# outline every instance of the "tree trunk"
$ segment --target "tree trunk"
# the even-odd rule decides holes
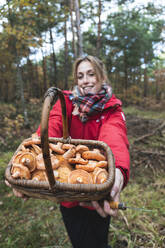
[[[53,67],[53,73],[54,71],[53,76],[53,85],[56,85],[58,88],[57,81],[57,67],[56,60],[56,56],[55,52],[54,47],[53,37],[51,27],[49,30],[50,36],[50,40],[52,48],[52,53]],[[51,84],[52,86],[52,81]]]
[[[77,56],[77,52],[75,42],[75,34],[74,27],[73,14],[74,4],[73,0],[70,0],[70,6],[69,10],[70,8],[71,23],[72,38],[72,52],[74,56],[75,59]]]
[[[124,53],[124,87],[127,92],[128,84],[128,74],[127,61],[127,56],[125,50]]]
[[[145,66],[144,73],[144,91],[143,96],[146,97],[147,97],[148,93],[147,90],[148,92],[148,80],[147,73],[147,69]]]
[[[20,66],[20,62],[18,56],[17,58],[17,84],[19,91],[20,95],[19,93],[20,100],[21,98],[21,103],[22,111],[24,116],[25,126],[28,126],[29,124],[29,122],[27,112],[25,101],[24,96],[24,87],[22,77]]]
[[[3,83],[4,87],[1,87],[4,89],[0,92],[3,92],[3,101],[8,102],[9,98],[10,100],[9,91],[9,83],[7,79],[2,80],[4,81],[4,85]]]
[[[64,60],[65,58],[64,65],[64,89],[68,89],[68,48],[67,33],[67,15],[65,12],[65,19],[64,28],[65,44],[65,56]]]
[[[102,4],[101,0],[98,0],[98,26],[97,24],[98,29],[97,40],[96,51],[97,57],[100,57],[101,41],[101,18]]]
[[[42,94],[41,86],[41,82],[39,78],[38,67],[37,61],[34,68],[34,72],[35,78],[34,76],[37,86],[37,91],[36,96],[37,98],[41,98]]]
[[[159,88],[158,80],[157,79],[155,83],[156,85],[156,102],[159,103],[160,99],[160,94],[161,96]]]
[[[37,76],[36,73],[36,66],[38,65],[36,65],[31,61],[29,57],[28,58],[27,64],[28,66],[28,93],[29,97],[35,97],[39,98],[40,97],[40,93],[38,87],[38,77],[35,76]]]
[[[20,60],[17,49],[16,44],[18,41],[16,37],[15,37],[12,42],[13,43],[13,47],[16,63],[16,87],[17,85],[16,93],[21,101],[21,105],[24,118],[25,124],[26,127],[27,125],[28,127],[29,123],[27,112],[24,96],[24,87],[23,82],[22,75],[20,67]],[[13,28],[13,24],[12,17],[9,5],[10,1],[8,0],[7,1],[8,7],[9,19],[8,17],[12,30]],[[18,89],[18,93],[17,91]],[[20,52],[21,54],[21,51]]]
[[[145,66],[144,71],[144,89],[143,96],[146,97],[147,97],[148,93],[148,83],[147,68],[147,57],[145,53],[144,56],[144,62]]]
[[[41,48],[42,54],[42,63],[43,77],[43,92],[45,93],[48,87],[47,86],[47,74],[46,61],[46,57],[45,59],[43,51]]]
[[[77,46],[78,44],[78,54],[76,55],[81,56],[83,55],[83,50],[82,37],[80,25],[80,13],[79,6],[79,2],[78,0],[74,0],[75,2],[74,1],[75,5],[76,19],[77,37],[78,41],[78,42]]]

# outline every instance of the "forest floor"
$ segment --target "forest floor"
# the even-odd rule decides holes
[[[156,111],[146,110],[135,107],[128,107],[124,109],[126,117],[128,132],[128,137],[130,142],[131,168],[130,180],[127,186],[123,191],[121,195],[121,200],[129,206],[153,210],[149,212],[128,209],[125,212],[120,210],[117,217],[111,219],[111,224],[109,230],[109,242],[113,248],[165,248],[165,201],[164,197],[165,193],[165,125],[165,113],[161,111]],[[10,188],[5,185],[4,180],[5,169],[9,161],[20,142],[31,135],[36,129],[39,123],[41,110],[39,102],[34,100],[28,108],[29,118],[31,125],[25,127],[22,115],[18,113],[18,108],[11,105],[3,104],[0,105],[0,126],[1,130],[0,139],[0,248],[39,248],[71,248],[71,244],[68,238],[59,210],[59,205],[50,201],[33,199],[25,201],[19,198],[14,197]]]

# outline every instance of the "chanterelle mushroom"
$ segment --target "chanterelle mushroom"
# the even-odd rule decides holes
[[[105,156],[100,153],[99,149],[93,149],[93,151],[86,151],[82,153],[82,157],[85,159],[88,159],[100,161],[105,161],[106,160]]]
[[[83,164],[84,165],[88,163],[88,160],[83,160],[85,159],[81,158],[81,154],[77,152],[76,155],[76,157],[70,158],[68,160],[69,163],[72,164]]]
[[[77,170],[73,170],[69,175],[68,179],[68,183],[73,184],[91,184],[93,183],[92,176],[86,171],[79,169],[75,169]]]
[[[16,179],[16,178],[25,179],[30,179],[31,177],[31,175],[29,169],[25,166],[21,165],[23,164],[18,164],[14,163],[12,166],[11,173],[12,177]]]

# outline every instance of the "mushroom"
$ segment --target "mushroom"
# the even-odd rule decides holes
[[[68,182],[68,178],[72,170],[67,167],[59,167],[58,172],[58,176],[57,180],[63,183],[67,183]]]
[[[107,165],[107,161],[98,161],[90,160],[89,159],[88,164],[85,165],[79,164],[76,165],[76,169],[82,169],[88,172],[93,172],[95,168],[100,167],[101,169],[101,167],[105,168]]]
[[[26,146],[24,147],[31,146],[33,144],[37,144],[35,145],[41,144],[41,140],[39,139],[29,139],[31,140],[27,140],[23,141],[22,145]]]
[[[36,156],[36,161],[37,169],[40,170],[45,170],[45,166],[43,158],[43,154],[41,152],[40,154]]]
[[[33,172],[32,176],[32,180],[41,181],[48,181],[47,176],[45,171],[41,170],[37,170]]]
[[[88,151],[89,151],[89,148],[87,146],[83,145],[77,145],[76,150],[76,152],[78,152],[82,154],[83,152]]]
[[[50,150],[51,148],[52,150],[53,151],[59,154],[64,154],[64,152],[65,152],[62,148],[63,143],[59,142],[57,144],[49,143]]]
[[[33,154],[34,158],[35,156],[35,159],[38,154],[35,154],[37,153],[33,150],[35,149],[26,149],[26,152],[31,152],[29,153]]]
[[[101,184],[105,182],[106,182],[106,181],[108,177],[108,171],[107,173],[106,169],[104,169],[97,167],[93,172],[93,182],[96,184]]]
[[[23,164],[14,163],[12,167],[11,172],[12,177],[16,179],[16,178],[25,179],[30,179],[31,176],[30,173],[29,169],[25,166],[21,165]]]
[[[96,166],[96,167],[105,168],[107,167],[108,163],[107,161],[99,161]]]
[[[73,147],[71,148],[63,154],[63,158],[68,160],[70,158],[74,157],[76,152],[76,151],[75,147]]]
[[[92,176],[86,171],[79,169],[75,170],[73,170],[69,175],[68,179],[68,183],[73,184],[91,184],[93,183]]]
[[[39,139],[39,137],[37,133],[36,132],[31,135],[33,141],[34,140]]]
[[[36,156],[36,165],[38,170],[45,170],[45,165],[43,157],[43,155],[41,152],[40,154]],[[52,166],[52,169],[56,169],[60,166],[59,161],[56,157],[56,156],[52,154],[50,157]]]
[[[60,162],[56,156],[52,154],[50,157],[51,159],[52,168],[53,170],[58,168],[60,166]]]
[[[33,151],[38,155],[39,154],[42,152],[41,148],[37,145],[36,144],[32,144]]]
[[[21,147],[21,151],[25,152],[26,150],[26,152],[30,150],[27,148],[22,144]]]
[[[23,164],[24,166],[28,167],[29,171],[31,172],[35,170],[36,168],[36,160],[34,154],[33,154],[29,152],[26,152],[22,154],[19,158],[19,163]]]
[[[83,160],[85,159],[81,158],[81,154],[78,152],[77,151],[76,156],[75,158],[69,158],[68,161],[70,164],[83,164],[84,165],[88,163],[88,160]]]
[[[56,180],[59,176],[59,174],[58,169],[54,169],[56,170],[53,170],[54,177]]]
[[[12,163],[19,163],[19,159],[22,154],[22,151],[18,151],[14,156],[12,160]]]
[[[86,151],[82,153],[82,157],[85,159],[90,159],[100,161],[105,161],[106,160],[105,156],[100,153],[99,149],[93,149],[93,151]]]
[[[79,164],[76,165],[76,169],[80,169],[84,170],[88,172],[93,172],[96,167],[97,163],[97,161],[89,160],[88,164],[85,165]]]
[[[57,158],[59,162],[58,163],[60,167],[69,167],[67,168],[72,169],[72,166],[69,164],[68,160],[63,157],[63,155],[61,155],[57,154],[56,157]]]
[[[72,149],[70,148],[75,147],[75,145],[71,144],[63,144],[62,149],[67,150]]]

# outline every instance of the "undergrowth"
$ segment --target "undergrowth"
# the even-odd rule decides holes
[[[147,212],[140,210],[127,209],[126,211],[119,211],[117,218],[111,218],[111,224],[109,230],[109,244],[114,248],[165,248],[165,204],[164,197],[165,193],[164,172],[164,157],[160,157],[155,155],[140,155],[132,147],[131,154],[131,171],[130,180],[127,186],[121,194],[121,201],[125,202],[128,206],[147,209],[152,211]],[[71,248],[71,244],[67,235],[60,213],[58,204],[46,200],[30,199],[26,201],[14,196],[11,189],[5,185],[4,179],[5,169],[15,150],[15,146],[11,149],[7,149],[0,152],[0,241],[0,248],[34,248],[38,247],[45,248]],[[157,135],[150,137],[143,143],[137,144],[135,148],[143,150],[153,150],[164,152],[164,133],[162,133],[163,137]],[[131,119],[136,116],[150,119],[153,114],[140,110],[125,108],[126,117],[131,114]],[[134,127],[130,125],[131,130],[128,130],[130,139],[133,139],[133,134],[136,133]],[[158,120],[164,118],[162,113],[154,113]],[[26,131],[23,136],[13,137],[13,140],[17,138],[20,139],[28,137]],[[35,118],[35,114],[32,114],[32,118]],[[29,135],[31,130],[28,130]],[[11,120],[13,118],[10,114]]]

